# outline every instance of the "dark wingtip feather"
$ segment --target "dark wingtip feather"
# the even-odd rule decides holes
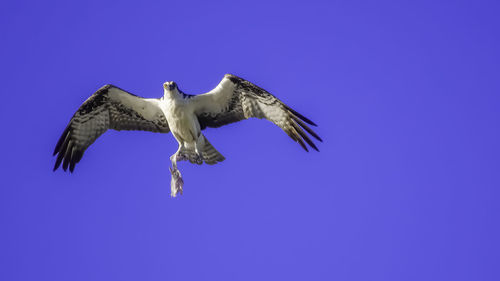
[[[307,123],[313,126],[317,126],[314,122],[304,116],[291,108],[285,105],[285,108],[293,114],[301,119]]]
[[[322,142],[324,141],[310,128],[296,116],[292,114],[291,115],[292,119],[294,120],[303,128],[311,135],[319,141]]]
[[[319,150],[314,143],[310,142],[312,143],[309,143],[309,144],[312,148],[318,152],[319,152]]]
[[[70,173],[73,173],[75,167],[76,161],[76,155],[77,147],[75,146],[74,145],[71,153],[71,157],[70,161],[69,168]]]
[[[304,142],[295,128],[296,124],[295,127],[292,122],[292,127],[290,129],[290,133],[289,135],[293,136],[292,139],[293,139],[300,144],[303,149],[307,152],[309,152],[308,148],[307,147]]]
[[[54,166],[53,171],[56,171],[59,167],[63,158],[62,155],[63,154],[59,154],[57,158]]]
[[[303,141],[301,140],[303,139],[298,138],[297,141],[306,152],[310,152],[309,151],[307,147]]]
[[[300,127],[296,123],[292,121],[292,125],[295,130],[302,138],[304,140],[315,150],[319,152],[318,148],[316,146],[311,140]]]
[[[73,142],[74,141],[70,140],[67,146],[67,148],[64,155],[64,159],[63,164],[62,166],[64,171],[67,171],[71,158],[71,153],[73,149]]]
[[[56,145],[54,150],[53,155],[54,157],[59,151],[59,150],[61,147],[67,136],[69,131],[70,125],[68,125],[63,132]]]
[[[296,142],[300,144],[302,148],[308,152],[308,150],[307,148],[296,132],[294,131],[293,127],[289,129],[283,129],[287,135],[291,138]]]
[[[66,134],[64,140],[57,151],[56,151],[58,154],[55,165],[53,171],[57,170],[59,167],[62,161],[65,157],[65,156],[67,149],[68,144],[70,141],[70,133]]]
[[[83,151],[81,150],[77,150],[76,152],[75,159],[76,163],[79,163],[83,156]]]

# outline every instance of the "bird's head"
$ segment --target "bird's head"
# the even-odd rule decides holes
[[[165,91],[176,91],[177,89],[177,84],[175,82],[171,81],[167,82],[166,81],[163,85]]]

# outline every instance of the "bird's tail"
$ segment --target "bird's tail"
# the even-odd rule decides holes
[[[225,161],[225,157],[213,147],[207,139],[205,137],[205,143],[204,148],[202,153],[202,157],[205,163],[211,165],[213,165],[219,162]]]
[[[212,165],[225,160],[225,157],[212,146],[207,139],[203,135],[204,139],[204,144],[203,148],[201,152],[201,160],[207,164]],[[189,149],[185,147],[179,152],[183,156],[182,158],[189,161],[190,163],[197,164],[202,164],[194,149]]]

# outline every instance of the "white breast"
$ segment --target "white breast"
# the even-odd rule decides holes
[[[170,129],[174,136],[178,141],[191,142],[195,141],[195,137],[200,133],[200,128],[195,114],[188,100],[179,99],[167,100],[162,108],[169,125]]]

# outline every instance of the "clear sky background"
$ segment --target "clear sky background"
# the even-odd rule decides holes
[[[225,1],[132,2],[82,1],[11,1],[2,3],[0,11],[1,143],[0,233],[0,280],[427,280],[500,280],[500,174],[500,82],[500,8],[497,1],[327,1],[323,2]],[[51,171],[55,160],[51,154],[59,136],[80,104],[103,84],[112,83],[143,97],[161,97],[163,81],[175,80],[186,94],[200,94],[213,88],[226,73],[232,73],[258,84],[318,124],[317,133],[326,141],[319,145],[321,152],[306,153],[279,128],[263,120],[249,120],[217,129],[207,129],[204,134],[228,160],[216,166],[179,165],[186,182],[184,196],[170,198],[169,157],[178,147],[172,136],[145,132],[107,132],[91,146],[73,174]]]

